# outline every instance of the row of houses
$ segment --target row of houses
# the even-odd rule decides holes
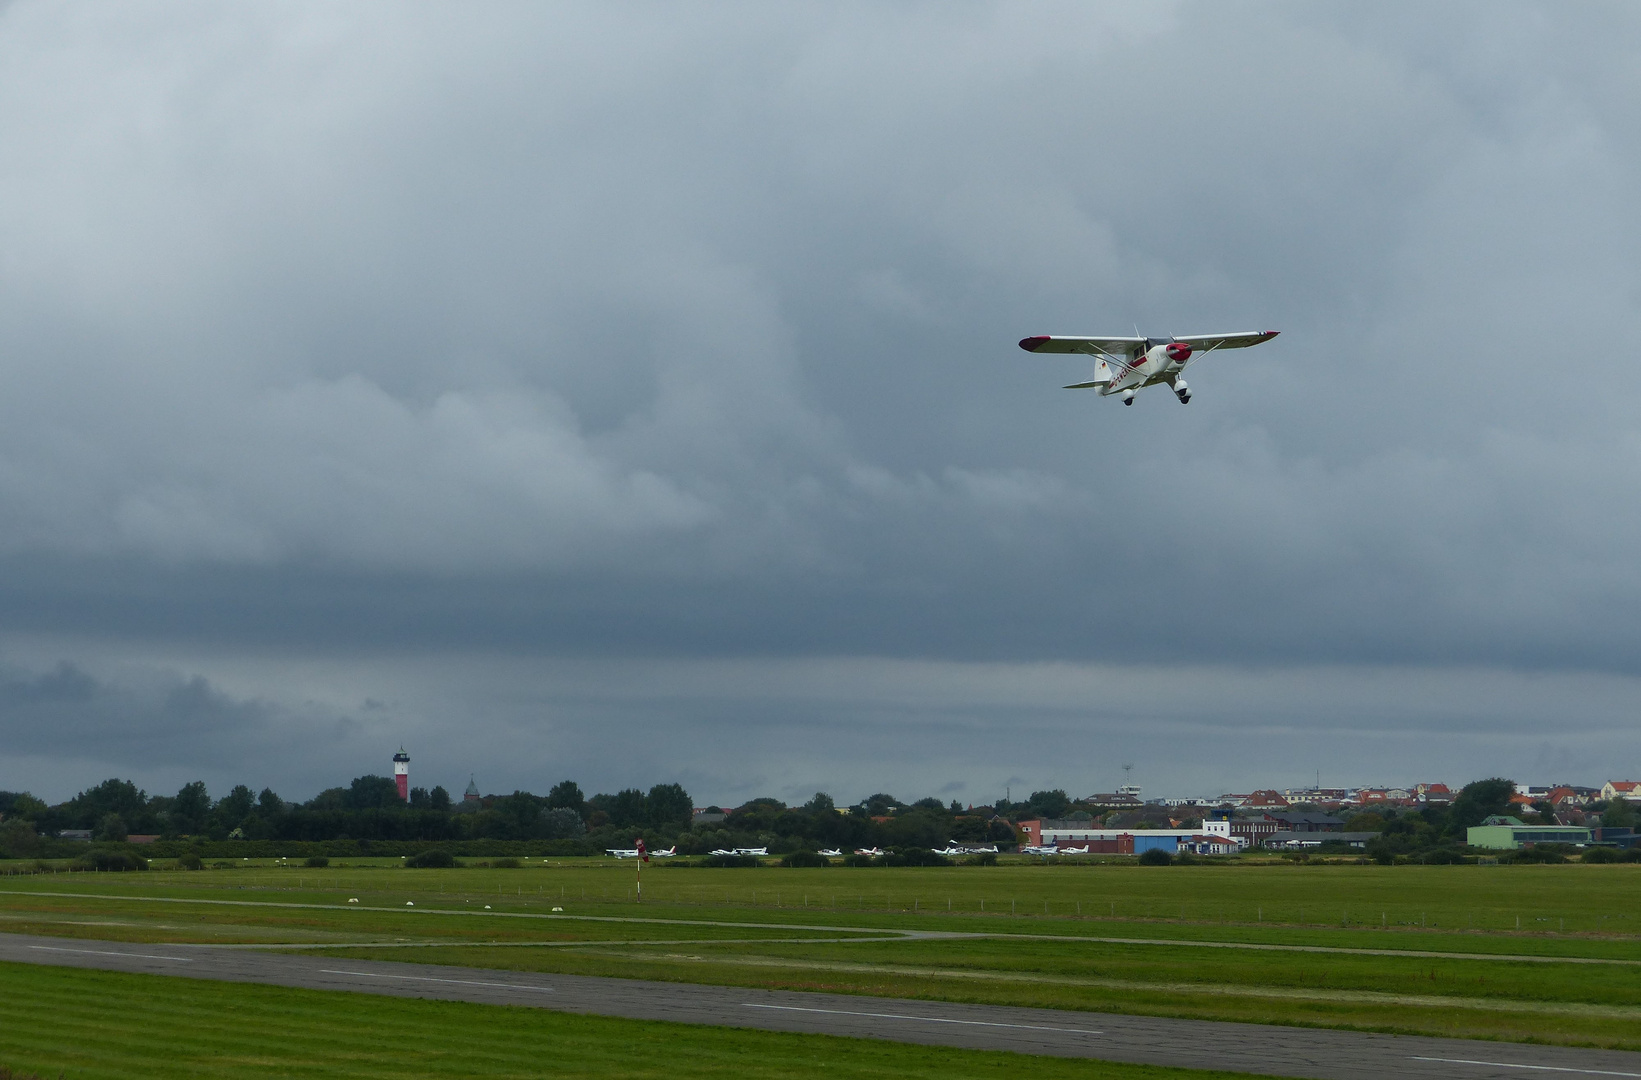
[[[1228,792],[1215,798],[1161,799],[1170,807],[1191,808],[1229,807],[1241,810],[1282,810],[1301,805],[1360,812],[1378,807],[1417,807],[1452,803],[1457,793],[1442,783],[1421,783],[1408,787],[1391,787],[1259,789],[1244,793]],[[1518,784],[1512,802],[1526,807],[1546,801],[1557,808],[1578,808],[1594,802],[1618,799],[1641,804],[1641,781],[1612,780],[1599,787],[1564,784],[1542,786]],[[1105,799],[1111,796],[1095,796],[1090,799]]]

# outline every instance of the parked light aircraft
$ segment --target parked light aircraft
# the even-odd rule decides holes
[[[1090,846],[1086,845],[1082,847],[1068,847],[1058,849],[1058,854],[1065,855],[1089,854]]]
[[[1032,855],[1052,855],[1057,854],[1059,850],[1057,845],[1029,845],[1023,846],[1019,849],[1021,854]]]
[[[708,853],[712,856],[733,856],[739,853],[735,850],[723,849],[714,849]]]
[[[755,848],[749,847],[739,847],[734,850],[734,854],[746,856],[765,856],[769,853],[767,847],[759,847]]]
[[[842,856],[843,852],[838,849],[822,849],[817,852],[818,855],[829,857],[837,857]]]
[[[608,854],[620,859],[640,857],[643,853],[637,848],[633,849],[606,849]]]
[[[1266,331],[1162,338],[1130,337],[1082,337],[1038,335],[1019,341],[1020,348],[1032,353],[1082,353],[1096,358],[1095,377],[1089,381],[1070,384],[1064,388],[1094,388],[1103,396],[1120,394],[1125,405],[1131,405],[1138,392],[1146,387],[1164,383],[1171,387],[1182,404],[1190,402],[1191,394],[1182,373],[1188,364],[1217,350],[1247,347],[1265,342],[1278,335],[1279,331]]]
[[[870,848],[866,848],[856,849],[855,854],[865,856],[879,857],[885,854],[884,850],[874,847]]]
[[[657,858],[672,857],[676,855],[676,845],[668,849],[648,852],[652,858]]]

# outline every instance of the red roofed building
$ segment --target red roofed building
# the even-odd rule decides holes
[[[1609,781],[1601,788],[1601,798],[1605,800],[1622,799],[1626,801],[1641,801],[1641,782],[1631,781]]]
[[[1243,804],[1245,808],[1256,809],[1287,809],[1290,805],[1290,801],[1274,789],[1257,790],[1249,795]]]

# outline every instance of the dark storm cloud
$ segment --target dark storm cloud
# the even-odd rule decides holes
[[[1353,10],[1281,5],[716,6],[661,13],[594,6],[169,8],[102,15],[24,3],[0,12],[0,628],[32,657],[32,683],[68,655],[99,688],[74,724],[163,733],[191,723],[247,749],[271,731],[358,715],[365,696],[400,701],[404,656],[643,658],[785,658],[830,669],[837,656],[909,662],[890,696],[936,712],[954,756],[914,754],[929,791],[964,781],[976,734],[941,686],[969,666],[1053,660],[1109,672],[1188,668],[1219,689],[1193,709],[1142,677],[1156,707],[1110,705],[1104,681],[1070,716],[1089,733],[1144,726],[1233,738],[1290,709],[1275,685],[1234,708],[1236,671],[1259,669],[1346,694],[1351,666],[1405,672],[1422,695],[1331,710],[1392,731],[1436,724],[1458,769],[1478,728],[1536,721],[1475,689],[1474,670],[1622,678],[1641,672],[1636,610],[1637,369],[1624,346],[1637,319],[1638,17],[1626,6],[1484,5]],[[667,695],[630,712],[614,671],[576,697],[581,723],[620,722],[680,774],[740,786],[685,730],[750,755],[740,773],[802,788],[758,730],[832,732],[893,758],[900,705],[785,689],[748,711]],[[1013,348],[1026,333],[1126,332],[1281,328],[1276,343],[1203,362],[1189,409],[1153,392],[1129,408],[1056,389],[1083,368]],[[316,653],[357,657],[357,686],[327,697],[296,679],[225,692],[193,713],[157,690],[113,694],[110,673],[157,649],[179,680]],[[540,718],[568,705],[509,666],[517,692],[481,708],[482,679],[445,701],[475,747],[539,738],[566,764],[622,781],[603,747]],[[978,723],[1040,742],[1067,738],[1020,687]],[[1562,725],[1569,740],[1638,737],[1607,726],[1619,700],[1593,691]],[[73,756],[19,703],[31,755]],[[142,762],[179,762],[159,736]],[[1443,692],[1491,704],[1452,712]]]
[[[303,700],[287,702],[233,696],[204,678],[161,666],[124,664],[104,676],[67,661],[42,670],[20,662],[0,663],[0,739],[6,748],[6,783],[59,797],[111,775],[139,777],[157,793],[167,794],[192,779],[207,778],[218,796],[235,783],[254,781],[301,785],[308,774],[323,774],[341,762],[363,764],[369,757],[354,750],[374,726]]]

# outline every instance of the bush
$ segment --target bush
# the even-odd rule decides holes
[[[108,851],[91,851],[68,863],[69,871],[98,871],[105,872],[144,871],[150,868],[147,860],[137,856],[122,852]]]
[[[1170,865],[1173,861],[1173,856],[1168,852],[1160,848],[1152,848],[1140,854],[1137,861],[1141,865]]]
[[[176,864],[178,870],[198,871],[203,869],[203,862],[197,853],[189,852],[177,857]]]
[[[893,849],[881,858],[880,865],[887,866],[953,866],[952,859],[928,848],[910,847]]]
[[[1616,863],[1624,861],[1624,853],[1615,848],[1609,847],[1589,847],[1581,854],[1580,861],[1584,863]]]
[[[449,852],[438,849],[431,849],[419,853],[406,859],[405,866],[411,868],[452,868],[460,865],[454,857]]]
[[[721,868],[756,867],[760,865],[757,857],[749,855],[732,855],[712,855],[705,859],[699,865],[706,867]]]
[[[522,864],[518,858],[508,857],[502,857],[491,861],[490,866],[494,868],[505,868],[514,869],[521,868]]]
[[[965,865],[978,866],[996,866],[998,862],[998,855],[994,852],[983,852],[966,857],[963,861]]]
[[[873,856],[858,854],[851,854],[843,857],[843,865],[847,867],[870,867],[876,864]]]
[[[783,856],[780,861],[780,866],[791,867],[827,867],[831,865],[831,859],[814,852],[800,850]]]
[[[1450,847],[1439,847],[1427,851],[1418,857],[1419,862],[1428,865],[1455,865],[1464,863],[1464,856],[1457,850]]]
[[[41,838],[31,822],[13,818],[0,825],[0,858],[21,858],[34,856],[42,852],[45,846],[45,841]]]
[[[1569,861],[1567,855],[1549,845],[1533,845],[1509,853],[1509,859],[1512,863],[1533,864],[1561,864]]]
[[[321,855],[315,855],[307,858],[303,865],[310,868],[321,868],[328,867],[330,861],[328,857]]]

